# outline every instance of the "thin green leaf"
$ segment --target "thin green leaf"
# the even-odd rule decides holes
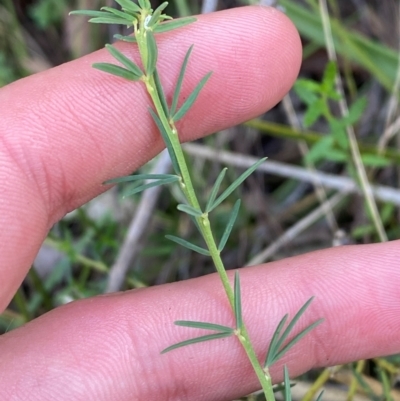
[[[300,318],[304,313],[313,300],[314,298],[315,297],[311,297],[300,309],[293,318],[290,322],[285,330],[277,343],[277,349],[279,349],[289,336],[295,325]]]
[[[230,217],[222,237],[218,246],[218,251],[222,252],[230,235],[235,222],[238,214],[241,202],[240,199],[236,201],[231,213]]]
[[[284,383],[279,383],[281,384],[275,385],[273,387],[273,392],[275,393],[284,391],[285,386]],[[291,382],[290,387],[294,387],[296,384],[297,383],[292,383]]]
[[[114,37],[117,40],[119,40],[130,43],[137,43],[136,37],[134,36],[124,36],[119,34],[115,34]]]
[[[157,92],[159,96],[162,106],[164,113],[167,116],[169,116],[169,112],[165,94],[161,83],[157,68],[155,68],[153,75]]]
[[[93,68],[97,69],[104,72],[129,80],[135,81],[139,80],[138,76],[130,71],[126,69],[112,64],[106,63],[95,63],[94,65],[93,63]]]
[[[196,217],[201,217],[203,213],[202,212],[202,211],[193,207],[189,205],[183,204],[179,204],[177,207],[177,209],[191,216]]]
[[[263,158],[260,160],[248,169],[238,178],[219,196],[213,204],[210,209],[210,211],[214,209],[223,201],[249,176],[268,158]]]
[[[146,34],[146,38],[148,53],[147,61],[146,70],[147,75],[150,76],[153,74],[156,67],[157,60],[158,56],[158,50],[154,35],[151,31],[147,31]]]
[[[225,176],[227,169],[228,168],[224,168],[220,173],[215,182],[206,205],[206,210],[205,208],[206,213],[209,213],[218,193],[221,184],[223,179]]]
[[[140,180],[147,180],[166,179],[170,179],[174,178],[176,182],[177,181],[179,180],[179,177],[175,175],[167,174],[135,174],[133,175],[125,176],[112,179],[106,181],[103,183],[107,185],[110,184],[116,184],[121,183],[132,182]]]
[[[297,335],[284,347],[276,354],[274,360],[271,364],[275,363],[277,361],[282,358],[284,354],[298,342],[307,334],[324,321],[324,319],[320,319],[315,322],[303,330]]]
[[[284,369],[284,397],[285,401],[291,401],[292,399],[291,393],[290,388],[291,390],[290,380],[287,366],[285,364]]]
[[[181,119],[187,112],[192,106],[196,100],[201,90],[204,86],[210,77],[212,73],[213,72],[209,72],[199,83],[195,88],[188,98],[184,103],[179,110],[173,117],[173,119],[175,122]]]
[[[167,235],[166,238],[174,242],[191,250],[206,256],[210,256],[210,252],[206,249],[202,248],[187,241],[181,238],[175,236],[169,235]]]
[[[149,0],[138,0],[138,2],[141,8],[144,9],[150,10],[151,9],[151,5]]]
[[[168,2],[163,2],[153,13],[153,14],[148,24],[149,27],[152,27],[159,19],[164,9],[168,6]]]
[[[153,32],[158,33],[168,32],[169,31],[183,27],[192,23],[196,21],[196,18],[192,17],[185,17],[187,18],[183,18],[163,23],[156,26],[153,30]]]
[[[174,115],[175,114],[182,86],[183,80],[186,70],[189,58],[193,48],[193,44],[187,52],[181,67],[176,87],[174,92],[173,99],[171,107],[170,115]]]
[[[180,175],[180,170],[178,162],[171,142],[166,131],[165,130],[163,125],[156,113],[150,108],[149,111],[161,134],[168,151],[173,167],[177,175]]]
[[[324,393],[324,390],[322,390],[318,396],[316,400],[317,401],[322,401],[322,397]]]
[[[122,64],[131,72],[135,75],[140,79],[143,75],[143,73],[139,67],[131,60],[123,54],[117,49],[113,46],[107,43],[106,48],[113,57]]]
[[[207,341],[229,337],[233,334],[232,333],[224,332],[221,333],[213,334],[199,337],[184,341],[181,342],[171,346],[163,350],[161,353],[162,354],[166,353],[175,349],[189,345]]]
[[[110,16],[110,13],[101,11],[89,10],[76,10],[70,12],[69,15],[76,15],[87,16],[96,18],[97,17],[106,17]]]
[[[115,0],[121,7],[123,9],[126,11],[133,13],[140,13],[141,11],[140,7],[132,1],[130,0]]]
[[[131,190],[126,193],[124,197],[127,197],[143,191],[150,188],[154,187],[171,183],[177,181],[176,179],[170,179],[166,178],[166,179],[154,181],[135,187]]]
[[[236,270],[235,274],[234,287],[234,307],[235,313],[236,329],[241,329],[243,325],[242,313],[241,296],[240,280],[239,276],[239,272]]]
[[[133,22],[134,18],[133,16],[122,11],[109,7],[103,7],[100,9],[108,12],[120,18],[125,19],[129,21]]]
[[[174,324],[179,326],[209,330],[223,332],[227,333],[232,334],[234,330],[230,327],[217,324],[203,322],[193,321],[187,321],[182,320],[178,321],[175,321]]]
[[[281,320],[278,325],[276,329],[270,342],[268,350],[264,364],[264,367],[269,367],[271,366],[275,356],[279,349],[277,346],[282,329],[288,317],[287,313]]]
[[[93,18],[89,20],[90,23],[107,24],[114,24],[123,25],[129,27],[133,25],[133,21],[128,20],[124,19],[111,15],[108,17],[99,17]]]

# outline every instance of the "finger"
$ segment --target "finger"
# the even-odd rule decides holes
[[[2,399],[12,399],[13,391],[18,388],[19,399],[50,400],[56,395],[58,400],[120,400],[144,399],[151,400],[188,399],[196,401],[217,400],[231,400],[257,389],[259,385],[239,343],[235,337],[192,345],[161,355],[161,350],[177,342],[205,334],[204,331],[174,326],[172,322],[179,319],[205,321],[233,327],[234,320],[220,282],[215,274],[193,280],[75,302],[55,310],[21,328],[7,334],[0,340],[0,378]],[[398,261],[400,257],[400,241],[378,245],[352,246],[311,253],[262,266],[240,270],[244,319],[259,358],[263,360],[275,327],[284,314],[294,315],[313,294],[316,298],[294,329],[296,333],[317,319],[324,318],[324,322],[300,341],[271,371],[275,381],[282,379],[282,363],[287,364],[292,377],[316,366],[328,366],[360,359],[396,353],[400,351],[400,302]]]
[[[0,282],[10,285],[0,293],[0,309],[6,305],[31,263],[49,227],[59,218],[104,190],[102,183],[107,179],[130,173],[161,150],[162,142],[148,113],[149,99],[140,83],[133,83],[93,70],[91,66],[94,62],[114,62],[109,54],[103,50],[83,58],[10,85],[0,91],[0,109],[7,111],[0,121],[0,155],[2,166],[0,173],[0,211],[0,226],[10,228],[0,233],[0,246],[8,245],[0,255]],[[297,74],[301,57],[301,50],[298,35],[287,17],[272,9],[259,7],[246,7],[199,17],[198,22],[179,31],[159,35],[159,66],[161,77],[170,101],[184,55],[191,44],[195,45],[190,62],[182,96],[186,97],[202,77],[212,69],[213,74],[194,107],[179,125],[182,140],[192,139],[221,129],[258,115],[278,102],[291,86]],[[120,43],[117,47],[138,62],[138,55],[134,46]]]

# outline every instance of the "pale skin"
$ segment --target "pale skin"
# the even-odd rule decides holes
[[[199,332],[173,326],[176,319],[198,320],[233,326],[233,318],[218,277],[214,274],[199,279],[83,300],[63,306],[0,338],[0,398],[6,400],[179,400],[205,401],[229,400],[258,388],[256,379],[236,339],[232,338],[194,345],[160,356],[160,350]],[[78,60],[17,82],[0,90],[0,249],[0,308],[4,311],[29,268],[50,227],[67,212],[83,204],[105,190],[101,183],[107,179],[128,174],[156,155],[162,148],[162,142],[147,112],[149,101],[143,87],[91,69],[92,62],[112,62],[110,55],[104,49]],[[271,372],[275,380],[281,380],[282,362],[287,363],[293,377],[313,367],[328,366],[355,360],[400,352],[400,242],[335,248],[241,270],[242,295],[245,320],[259,357],[263,358],[274,328],[285,313],[294,314],[312,294],[316,297],[297,329],[323,317],[326,321],[300,342]],[[249,7],[199,17],[197,24],[158,37],[160,60],[159,69],[167,91],[171,95],[181,62],[190,45],[195,44],[185,86],[187,93],[209,69],[215,72],[194,107],[178,127],[183,140],[198,138],[259,115],[277,103],[291,87],[297,75],[301,60],[300,40],[294,27],[285,16],[272,9]],[[130,44],[119,44],[118,49],[137,60],[137,53]]]

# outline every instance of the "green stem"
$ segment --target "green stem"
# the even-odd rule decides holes
[[[149,76],[146,74],[142,79],[151,98],[157,114],[170,141],[178,164],[181,176],[180,181],[181,188],[189,204],[196,209],[201,210],[199,202],[196,193],[194,189],[177,130],[173,122],[165,112],[157,89],[153,75]],[[203,213],[202,216],[196,218],[197,222],[223,286],[231,307],[234,312],[234,293],[214,238],[207,213]],[[263,389],[267,401],[275,401],[271,378],[267,369],[264,371],[258,360],[247,331],[244,325],[235,332],[245,351]],[[148,54],[145,33],[145,27],[141,24],[136,36],[142,63],[145,67]]]
[[[145,81],[147,89],[159,117],[169,137],[178,163],[181,174],[181,187],[190,205],[195,208],[201,210],[192,182],[190,175],[179,139],[178,133],[175,127],[171,127],[168,116],[165,115],[162,104],[157,92],[153,76]],[[234,309],[234,294],[227,274],[213,235],[207,212],[200,217],[196,218],[202,235],[205,241],[216,269],[224,288],[226,294],[233,311]],[[267,401],[274,401],[275,399],[272,387],[272,382],[269,373],[264,371],[258,360],[247,331],[245,327],[243,326],[237,336],[245,351],[263,389]]]

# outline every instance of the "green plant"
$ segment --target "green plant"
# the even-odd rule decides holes
[[[212,331],[214,333],[179,343],[165,349],[162,353],[191,344],[226,337],[236,336],[246,353],[258,378],[266,399],[270,401],[275,399],[269,369],[278,360],[295,344],[323,320],[317,320],[292,338],[292,330],[313,299],[309,299],[284,329],[288,316],[283,317],[272,338],[264,363],[260,363],[253,348],[242,315],[240,276],[236,270],[233,289],[220,255],[224,248],[238,214],[241,200],[236,201],[221,239],[215,240],[209,215],[266,159],[261,159],[246,171],[220,194],[220,188],[227,169],[222,170],[215,182],[205,206],[201,207],[190,176],[176,126],[176,122],[183,118],[199,96],[200,92],[211,76],[211,72],[203,77],[185,101],[180,105],[180,96],[186,69],[194,46],[189,48],[183,61],[171,104],[167,103],[160,76],[157,68],[158,50],[155,35],[182,27],[195,21],[192,17],[175,20],[163,13],[168,3],[164,2],[157,9],[153,10],[148,0],[139,0],[139,5],[130,0],[116,0],[122,10],[104,7],[99,11],[76,11],[72,13],[91,17],[90,22],[97,23],[125,25],[134,29],[134,36],[115,35],[117,39],[136,44],[140,55],[142,68],[110,44],[105,47],[121,65],[102,63],[93,64],[95,69],[132,81],[141,81],[145,86],[153,105],[149,111],[162,136],[169,153],[175,174],[137,174],[110,180],[105,184],[128,183],[137,183],[128,194],[135,194],[151,187],[174,183],[178,185],[186,200],[186,204],[180,204],[176,207],[191,218],[199,231],[205,243],[205,247],[194,244],[176,236],[168,235],[168,239],[193,251],[211,257],[218,273],[235,317],[235,328],[212,323],[191,321],[176,321],[175,325]],[[290,386],[286,370],[284,387],[287,399],[290,399]]]

